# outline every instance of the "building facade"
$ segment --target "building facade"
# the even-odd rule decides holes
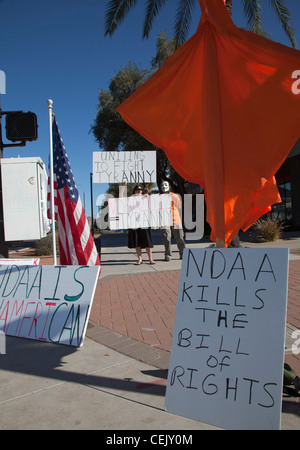
[[[275,175],[282,201],[282,203],[273,206],[272,211],[272,216],[277,219],[286,221],[297,227],[300,227],[300,138],[295,145],[287,158],[281,167]]]

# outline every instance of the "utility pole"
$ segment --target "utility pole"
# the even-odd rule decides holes
[[[2,175],[1,164],[1,160],[3,157],[3,151],[2,130],[2,120],[1,99],[1,94],[0,97],[0,257],[8,258],[8,247],[6,241],[5,243],[4,228],[4,218],[3,214],[2,185]]]

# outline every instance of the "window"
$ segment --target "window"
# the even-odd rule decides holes
[[[277,184],[278,188],[282,201],[281,203],[276,204],[272,206],[272,210],[271,212],[272,218],[281,221],[291,221],[292,217],[292,212],[291,189],[291,184],[289,176],[284,176],[277,179]]]

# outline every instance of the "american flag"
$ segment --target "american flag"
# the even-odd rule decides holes
[[[58,127],[55,117],[53,123],[53,160],[54,182],[54,200],[55,218],[58,222],[60,261],[61,265],[100,265],[100,260],[85,214],[75,182],[68,158]],[[48,218],[51,218],[50,185],[50,175],[49,173],[47,198],[48,206]]]

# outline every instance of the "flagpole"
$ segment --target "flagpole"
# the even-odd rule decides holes
[[[49,127],[49,153],[50,187],[50,193],[52,228],[52,234],[53,256],[53,265],[57,265],[56,243],[55,222],[54,194],[54,183],[53,174],[54,176],[53,167],[53,136],[52,132],[53,116],[53,101],[50,99],[48,99],[48,105]]]

